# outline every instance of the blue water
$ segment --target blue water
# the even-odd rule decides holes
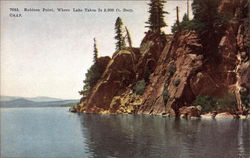
[[[67,108],[1,108],[1,158],[102,158],[162,158],[250,158],[250,120],[236,120],[226,119],[214,120],[210,119],[198,120],[178,120],[159,116],[137,115],[108,115],[86,114],[77,114],[69,113]]]

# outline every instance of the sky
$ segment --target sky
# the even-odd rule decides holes
[[[46,96],[67,99],[80,99],[78,92],[83,88],[83,81],[88,68],[92,65],[93,57],[93,38],[96,38],[100,56],[112,56],[115,50],[114,27],[115,21],[118,16],[123,20],[124,25],[126,25],[130,32],[134,47],[139,47],[147,29],[145,25],[149,15],[147,1],[121,1],[27,1],[1,1],[1,54],[0,58],[1,62],[0,68],[1,80],[0,88],[1,95],[8,96],[34,97],[41,96]],[[186,1],[179,0],[175,1],[167,1],[164,9],[170,13],[166,15],[165,20],[169,26],[163,30],[167,33],[170,33],[171,27],[176,19],[176,6],[180,7],[180,19],[186,11]],[[124,8],[133,10],[133,12],[71,12],[57,12],[57,8],[63,8],[68,9],[79,8],[83,9],[87,8],[98,9],[111,8],[123,10]],[[43,8],[53,8],[55,12],[23,12],[24,8],[42,9]],[[10,11],[10,8],[20,8],[18,14],[22,14],[22,17],[10,17],[10,13],[16,13]]]

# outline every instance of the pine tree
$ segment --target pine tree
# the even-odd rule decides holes
[[[219,49],[218,50],[218,45],[225,30],[226,26],[227,25],[223,25],[226,24],[230,18],[223,14],[218,12],[218,7],[220,3],[220,0],[194,0],[192,4],[192,6],[194,18],[193,20],[196,25],[198,29],[196,30],[200,30],[199,34],[201,41],[202,45],[204,46],[203,50],[204,54],[204,58],[208,59],[206,60],[211,60],[212,62],[217,63],[221,62],[221,54],[218,53]]]
[[[126,31],[126,35],[128,43],[130,48],[132,48],[132,42],[130,34],[127,28],[128,27],[125,27]]]
[[[183,30],[190,29],[188,28],[189,26],[189,20],[187,14],[185,13],[182,20],[179,24],[179,26],[176,24],[179,22],[176,21],[172,27],[172,31],[171,29],[172,33],[173,33]]]
[[[85,96],[86,96],[95,85],[100,78],[101,76],[100,67],[98,63],[97,64],[98,55],[98,51],[95,37],[94,39],[94,46],[93,44],[94,49],[93,62],[94,62],[92,66],[88,69],[86,74],[85,75],[85,80],[82,82],[84,83],[83,90],[79,91],[79,94]]]
[[[94,62],[95,63],[96,63],[98,58],[98,51],[95,37],[94,39],[94,60],[93,58]]]
[[[123,36],[124,28],[123,23],[120,17],[119,16],[116,20],[115,26],[115,30],[116,36],[114,38],[117,40],[116,45],[116,50],[120,50],[125,47],[125,37]]]
[[[164,20],[164,14],[168,14],[168,12],[166,12],[162,9],[164,9],[164,3],[166,3],[166,1],[164,0],[151,0],[149,4],[148,3],[149,7],[149,11],[148,11],[150,14],[148,21],[147,20],[146,24],[149,24],[145,27],[149,27],[150,30],[156,33],[160,33],[161,32],[161,28],[167,26],[167,25]]]
[[[171,31],[173,34],[177,32],[178,31],[178,27],[177,22],[178,24],[177,19],[176,21],[172,27],[171,26]]]
[[[194,16],[194,20],[196,20],[204,25],[205,29],[212,30],[214,28],[217,21],[219,17],[218,9],[219,1],[221,0],[194,0],[192,4],[193,14]]]
[[[185,13],[182,20],[182,23],[185,22],[189,21],[188,15]]]

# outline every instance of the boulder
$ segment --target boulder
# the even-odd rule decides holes
[[[227,112],[222,112],[224,113],[218,113],[215,118],[228,118],[232,119],[236,117],[235,116]]]
[[[73,113],[76,113],[77,111],[77,109],[73,106],[74,107],[70,107],[69,111]]]
[[[215,118],[215,115],[212,113],[205,113],[207,114],[203,114],[202,113],[201,118],[210,118],[208,119],[212,118]]]
[[[191,117],[200,117],[200,115],[201,111],[195,106],[190,106],[186,107],[186,106],[179,109],[179,113],[182,118]]]

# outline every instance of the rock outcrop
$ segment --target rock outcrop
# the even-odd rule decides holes
[[[194,32],[184,32],[186,33],[176,34],[174,38],[171,42],[167,44],[162,53],[158,62],[157,66],[155,70],[151,75],[150,82],[146,88],[145,92],[143,96],[143,104],[140,109],[138,113],[155,114],[166,113],[172,108],[176,111],[181,107],[186,105],[192,101],[196,97],[193,93],[190,88],[189,80],[196,72],[202,65],[202,56],[200,53],[202,46],[200,43],[196,33]],[[165,88],[168,93],[169,97],[168,101],[165,106],[163,99],[163,92]]]
[[[122,94],[128,86],[136,80],[136,75],[135,66],[138,61],[138,58],[139,54],[138,49],[128,49],[126,50],[122,50],[116,53],[109,62],[106,69],[103,74],[101,78],[92,89],[90,93],[84,101],[79,105],[83,108],[81,108],[80,112],[94,113],[98,113],[109,110],[113,98]]]
[[[207,95],[221,97],[228,91],[233,92],[237,98],[238,110],[243,110],[242,101],[242,94],[246,98],[250,98],[249,94],[250,90],[249,32],[248,1],[246,0],[222,0],[219,11],[232,16],[232,19],[225,25],[225,29],[217,30],[218,34],[215,34],[216,44],[209,48],[205,43],[210,41],[205,41],[199,36],[199,32],[193,31],[184,31],[175,34],[170,41],[166,42],[164,35],[148,32],[142,42],[140,48],[127,48],[115,53],[105,69],[101,78],[92,89],[88,96],[78,106],[77,111],[89,113],[132,113],[155,114],[164,114],[168,113],[178,115],[185,113],[189,115],[200,117],[199,111],[193,107],[187,108],[198,95]],[[134,95],[133,88],[137,81],[142,80],[146,80],[146,86],[143,95]],[[166,93],[168,99],[164,98],[163,93]],[[210,56],[211,51],[214,56]]]
[[[123,112],[127,111],[126,108],[124,110],[120,110],[125,106],[121,106],[122,104],[116,108],[117,105],[121,103],[117,97],[124,98],[123,96],[129,96],[129,94],[125,94],[131,92],[133,84],[140,79],[143,78],[146,68],[153,72],[156,66],[159,57],[165,44],[162,41],[162,36],[155,35],[154,33],[148,33],[144,39],[141,45],[141,49],[133,48],[127,48],[123,50],[116,52],[113,56],[108,65],[101,78],[92,89],[86,99],[80,103],[80,112],[95,113],[111,113]],[[132,109],[128,111],[135,111]]]
[[[196,117],[200,117],[201,115],[201,110],[197,107],[193,106],[190,106],[186,107],[182,107],[179,109],[180,115],[181,117],[185,118]]]

